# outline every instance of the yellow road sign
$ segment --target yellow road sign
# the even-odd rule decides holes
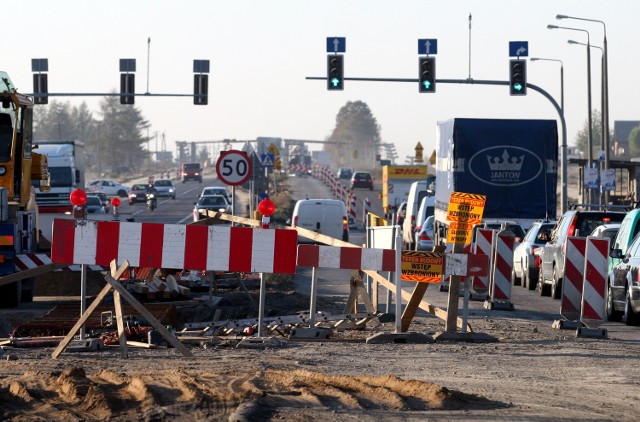
[[[474,225],[468,223],[451,221],[449,224],[449,229],[447,235],[447,242],[451,243],[470,244],[472,239],[472,233]]]
[[[481,222],[486,200],[486,195],[471,194],[458,192],[451,192],[447,215],[447,220],[474,224],[478,224]]]
[[[401,262],[401,280],[408,281],[439,283],[442,277],[444,265],[444,254],[432,252],[406,251],[402,251]]]

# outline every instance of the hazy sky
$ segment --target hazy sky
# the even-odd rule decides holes
[[[220,140],[225,138],[254,139],[259,135],[323,141],[332,131],[338,110],[349,101],[364,101],[379,122],[383,142],[395,143],[402,164],[419,140],[429,155],[435,145],[436,121],[457,117],[482,118],[557,118],[557,113],[544,97],[531,89],[526,97],[511,97],[506,86],[438,84],[436,94],[419,94],[417,83],[345,82],[344,92],[327,92],[325,81],[305,80],[307,76],[326,76],[326,37],[346,36],[345,77],[418,78],[418,38],[438,39],[437,79],[466,79],[469,75],[476,80],[508,80],[508,41],[529,41],[530,57],[561,59],[564,65],[565,108],[570,146],[587,119],[587,47],[567,44],[568,38],[587,43],[586,32],[547,29],[547,24],[588,29],[592,45],[603,46],[603,26],[598,23],[555,19],[556,13],[601,20],[607,24],[611,129],[615,120],[640,120],[640,65],[638,20],[640,4],[639,0],[471,0],[467,1],[295,0],[192,1],[140,0],[131,1],[21,0],[2,4],[4,39],[0,69],[7,71],[20,91],[32,92],[31,58],[49,58],[49,92],[110,92],[119,88],[119,58],[137,58],[136,91],[156,93],[193,93],[193,59],[207,59],[211,62],[209,106],[194,106],[192,98],[136,97],[136,105],[152,126],[150,135],[165,133],[168,149],[174,150],[174,141]],[[535,61],[528,63],[528,81],[546,90],[560,102],[560,63]],[[592,47],[592,108],[600,110],[601,51]],[[74,104],[86,103],[96,112],[101,97],[49,97]],[[469,13],[472,17],[470,64],[469,59]]]

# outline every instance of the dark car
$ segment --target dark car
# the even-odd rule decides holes
[[[208,210],[229,213],[231,213],[231,206],[225,197],[221,195],[209,195],[200,197],[195,204],[194,211],[193,210],[194,222],[206,217],[200,214],[200,210]]]
[[[143,184],[134,184],[129,191],[128,196],[129,200],[129,204],[132,205],[138,202],[146,202],[146,192],[150,185],[146,183]]]
[[[349,179],[352,177],[353,173],[352,168],[342,167],[338,169],[337,174],[337,178],[340,179]]]
[[[542,248],[541,259],[541,265],[537,289],[541,296],[551,295],[555,299],[560,299],[565,268],[565,243],[568,236],[580,236],[585,237],[592,233],[595,228],[603,224],[614,223],[620,223],[626,215],[627,211],[591,210],[573,208],[565,213],[560,219],[551,234],[549,242]]]
[[[351,189],[358,188],[363,188],[373,190],[373,178],[371,174],[372,173],[360,171],[357,171],[352,174],[350,187]]]
[[[107,212],[101,200],[98,196],[94,195],[87,195],[86,200],[86,209],[87,213],[92,214],[104,214]]]

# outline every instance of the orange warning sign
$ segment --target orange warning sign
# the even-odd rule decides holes
[[[471,224],[478,224],[481,222],[486,200],[486,195],[471,194],[458,192],[451,192],[447,215],[447,220],[461,222]]]
[[[401,280],[408,281],[439,283],[442,277],[444,265],[444,254],[431,252],[407,251],[402,251],[401,262]]]

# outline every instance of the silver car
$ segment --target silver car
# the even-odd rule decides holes
[[[640,325],[640,235],[636,235],[633,241],[627,250],[626,255],[622,256],[621,250],[613,248],[610,253],[610,257],[622,259],[614,266],[609,274],[609,286],[606,296],[606,311],[608,320],[613,321],[620,321],[622,318],[627,325]]]
[[[536,249],[543,247],[549,239],[552,231],[555,226],[556,222],[534,222],[527,232],[522,241],[518,244],[514,250],[514,259],[512,273],[512,284],[516,285],[520,284],[530,290],[534,290],[536,287],[540,269],[536,261],[537,256],[535,254]]]
[[[176,188],[173,183],[171,179],[158,179],[154,181],[154,187],[157,193],[158,197],[168,197],[172,199],[176,199]]]
[[[434,217],[435,216],[431,215],[426,218],[421,227],[421,230],[417,233],[416,238],[416,250],[421,251],[432,251],[434,244]]]

